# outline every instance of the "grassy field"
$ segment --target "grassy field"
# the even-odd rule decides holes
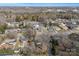
[[[12,50],[6,50],[2,49],[4,50],[0,50],[0,54],[14,54],[14,51]]]

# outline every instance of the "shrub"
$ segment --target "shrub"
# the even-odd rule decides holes
[[[71,33],[68,37],[70,38],[68,39],[75,40],[79,41],[79,34],[75,33]]]
[[[7,27],[6,23],[5,25],[0,25],[0,33],[4,33],[7,28]]]

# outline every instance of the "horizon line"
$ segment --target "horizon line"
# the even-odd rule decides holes
[[[8,6],[9,7],[10,6],[21,7],[25,6],[23,7],[79,7],[79,3],[0,3],[0,8],[1,6],[4,7]]]

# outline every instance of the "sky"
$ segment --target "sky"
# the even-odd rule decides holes
[[[55,7],[66,7],[64,6],[69,7],[79,7],[79,3],[0,3],[0,6],[29,6],[33,7],[31,6],[36,7],[41,7],[39,6],[44,7],[48,7],[46,6]]]

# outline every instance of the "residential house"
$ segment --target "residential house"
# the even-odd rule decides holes
[[[21,31],[21,29],[17,28],[13,29],[7,29],[5,30],[5,34],[14,32],[17,33]]]
[[[19,22],[7,22],[6,25],[7,23],[8,27],[15,28],[17,27],[18,29],[19,25]]]

